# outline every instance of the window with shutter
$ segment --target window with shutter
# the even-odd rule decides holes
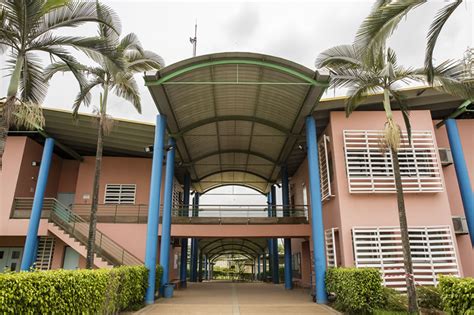
[[[107,204],[135,204],[136,188],[136,184],[106,184],[104,203]]]
[[[331,171],[332,173],[331,166],[331,158],[329,142],[329,136],[323,135],[318,143],[319,166],[320,172],[320,181],[321,197],[321,201],[325,201],[330,199],[332,195],[331,186]]]
[[[392,163],[391,152],[382,147],[383,130],[344,130],[344,142],[346,169],[350,193],[392,193],[396,192]],[[407,133],[403,132],[398,154],[403,187],[404,192],[439,192],[443,190],[439,163],[431,131],[424,131],[414,130],[412,134],[412,144],[409,143]]]
[[[402,291],[406,290],[405,273],[403,261],[403,252],[401,242],[400,229],[396,227],[353,227],[352,234],[356,267],[368,267],[380,269],[384,284],[397,290]],[[425,226],[423,227],[409,227],[409,236],[414,272],[414,278],[417,285],[437,285],[439,274],[447,274],[459,276],[459,269],[450,226]]]

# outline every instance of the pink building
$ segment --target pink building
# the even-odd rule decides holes
[[[328,75],[279,58],[247,53],[224,53],[192,58],[167,67],[145,79],[162,118],[167,116],[166,131],[169,145],[163,145],[163,154],[156,154],[160,132],[151,124],[116,119],[113,133],[105,139],[98,216],[95,266],[102,269],[122,264],[149,264],[155,253],[167,272],[163,281],[186,285],[186,269],[190,268],[190,281],[198,281],[199,277],[212,278],[212,264],[225,254],[239,254],[254,264],[257,278],[279,281],[275,238],[285,238],[285,287],[325,285],[320,279],[326,268],[338,266],[374,267],[380,269],[385,285],[402,290],[405,284],[396,197],[390,156],[382,147],[381,140],[385,119],[380,95],[371,96],[349,119],[344,116],[344,98],[320,99],[328,80]],[[84,268],[93,176],[96,131],[90,125],[90,116],[82,115],[74,123],[69,112],[45,108],[46,127],[42,133],[14,130],[9,133],[0,176],[0,268],[19,270],[28,255],[40,269]],[[453,148],[444,125],[438,128],[437,123],[450,116],[463,101],[429,88],[404,90],[411,111],[412,143],[404,135],[399,155],[416,283],[436,286],[438,274],[474,276],[474,253],[464,213],[469,213],[465,190],[459,188],[451,151],[458,168],[459,147]],[[268,204],[244,209],[229,204],[219,208],[199,204],[199,195],[225,185],[242,185],[269,196]],[[472,186],[474,176],[474,120],[465,112],[456,121],[467,170],[464,174]],[[44,198],[36,237],[29,236],[35,252],[25,248],[32,210],[43,198],[39,191],[43,182]],[[283,205],[276,205],[275,185],[282,185]],[[51,164],[45,178],[39,171],[47,168],[47,148],[52,150]],[[161,215],[158,228],[151,214],[159,209]],[[158,235],[165,240],[163,249],[152,239]],[[401,113],[395,112],[396,121],[404,128]],[[54,139],[54,150],[48,144],[44,139]],[[166,153],[167,168],[161,160]],[[317,137],[317,146],[310,142]]]

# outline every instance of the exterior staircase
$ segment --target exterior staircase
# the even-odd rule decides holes
[[[42,218],[48,219],[48,231],[71,247],[82,256],[86,258],[87,248],[87,243],[89,231],[89,222],[75,213],[69,208],[54,198],[45,198],[42,211]],[[125,249],[99,230],[96,228],[94,265],[98,268],[110,268],[114,266],[127,265],[143,265],[143,262]],[[25,219],[30,217],[33,202],[33,198],[16,198],[12,212],[11,218]]]
[[[73,212],[66,206],[55,199],[54,200],[48,221],[48,227],[49,231],[70,246],[80,254],[86,256],[86,249],[89,231],[89,222],[88,222]],[[94,264],[100,268],[110,268],[114,266],[125,265],[142,265],[143,262],[100,231],[96,230]]]

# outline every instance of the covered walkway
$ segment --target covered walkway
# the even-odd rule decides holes
[[[283,314],[339,314],[328,306],[316,304],[312,302],[309,290],[301,289],[285,290],[283,285],[277,285],[266,283],[257,282],[251,283],[238,283],[211,281],[213,282],[189,283],[187,289],[175,291],[173,299],[158,299],[155,304],[147,306],[135,314],[174,314],[178,315],[201,314],[270,314],[274,315]]]

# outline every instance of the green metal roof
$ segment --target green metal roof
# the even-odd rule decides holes
[[[168,122],[168,133],[176,138],[178,154],[182,164],[177,170],[178,175],[189,171],[195,190],[202,192],[223,185],[237,183],[249,186],[263,193],[268,192],[271,184],[277,182],[280,176],[281,164],[290,163],[290,173],[296,171],[296,167],[302,162],[304,156],[292,156],[297,141],[302,137],[305,117],[312,113],[327,84],[329,77],[290,61],[268,55],[235,52],[206,55],[185,60],[162,69],[155,74],[145,76],[145,80],[159,112],[167,116]]]

